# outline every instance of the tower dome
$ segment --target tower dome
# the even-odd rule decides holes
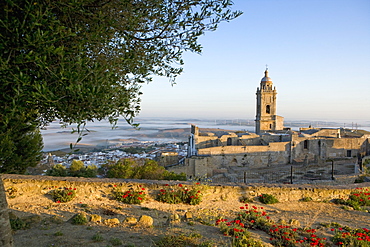
[[[268,76],[268,70],[266,67],[265,73],[264,71],[265,75],[261,80],[261,82],[272,82],[271,78],[269,77]]]

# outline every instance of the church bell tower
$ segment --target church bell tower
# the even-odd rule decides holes
[[[263,132],[281,130],[284,128],[283,125],[284,118],[276,115],[276,98],[277,92],[270,77],[268,75],[268,70],[266,67],[265,74],[260,83],[260,87],[257,90],[256,94],[257,98],[256,111],[256,119],[255,121],[256,133],[259,134]]]

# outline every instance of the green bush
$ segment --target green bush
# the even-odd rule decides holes
[[[14,230],[23,230],[29,228],[29,224],[25,221],[20,218],[17,217],[17,218],[12,219],[11,217],[10,221],[11,229]]]
[[[87,219],[86,214],[82,213],[78,213],[80,214],[77,214],[72,218],[71,223],[75,225],[83,225],[87,224],[88,220]]]
[[[342,228],[340,227],[336,229],[331,230],[335,230],[335,234],[332,240],[335,245],[343,246],[360,247],[366,247],[370,246],[368,239],[370,239],[370,230],[369,230],[365,228],[358,229]]]
[[[300,199],[300,201],[305,202],[309,202],[313,200],[311,197],[302,197],[304,198]]]
[[[178,184],[178,188],[176,189],[169,187],[165,189],[161,189],[157,195],[156,200],[162,202],[173,204],[183,203],[193,205],[197,205],[201,203],[203,195],[201,191],[199,186],[197,186],[189,190],[181,184]]]
[[[113,164],[109,164],[109,163],[101,167],[106,170],[106,177],[111,178],[132,178],[133,174],[134,174],[134,170],[133,170],[136,165],[136,162],[132,159],[122,159],[117,162],[118,163]]]
[[[246,196],[242,196],[240,199],[239,197],[239,201],[242,203],[250,203],[254,201],[253,199]]]
[[[279,202],[277,198],[274,196],[270,194],[263,194],[258,197],[258,198],[261,203],[268,204],[272,204],[277,203]]]
[[[49,193],[54,201],[58,203],[63,203],[68,202],[72,200],[76,197],[76,188],[65,188],[63,189],[56,189],[49,192]]]
[[[178,234],[180,235],[167,235],[163,236],[158,240],[154,242],[154,246],[159,247],[190,247],[188,246],[195,247],[211,247],[216,246],[214,242],[208,241],[203,241],[202,236],[199,234],[192,234],[188,235],[182,234]]]
[[[134,171],[133,178],[142,179],[154,179],[159,180],[163,179],[163,175],[166,170],[165,169],[163,166],[159,166],[157,162],[149,159],[146,159],[143,165],[136,165],[138,166],[134,167]]]
[[[109,162],[103,165],[99,169],[99,174],[105,177],[112,178],[123,178],[127,179],[131,178],[140,179],[166,180],[177,180],[186,181],[186,174],[184,173],[178,174],[171,172],[166,171],[164,167],[157,164],[157,162],[149,159],[142,160],[126,159],[121,159],[115,163],[113,162]]]
[[[187,179],[186,174],[183,172],[182,172],[179,174],[165,170],[163,174],[163,179],[166,180],[171,180],[186,181]]]
[[[369,189],[360,188],[356,188],[356,191],[351,192],[347,200],[342,198],[340,199],[334,199],[333,202],[337,204],[340,204],[349,206],[356,210],[363,210],[363,206],[364,207],[370,206],[370,191],[367,190]]]
[[[123,244],[122,240],[118,238],[113,238],[108,241],[114,246],[119,246]]]
[[[57,164],[53,166],[52,167],[50,170],[47,170],[46,175],[51,176],[58,176],[63,177],[67,176],[68,172],[66,167],[61,164]]]
[[[117,190],[113,191],[113,195],[116,200],[127,204],[140,204],[145,200],[146,196],[145,189],[144,187],[140,187],[138,192],[133,189],[132,188],[124,192]]]
[[[104,239],[100,233],[95,233],[97,234],[93,235],[92,240],[95,242],[102,242]]]
[[[54,165],[51,169],[46,172],[46,175],[51,176],[61,176],[66,177],[64,176],[83,177],[96,177],[98,173],[98,168],[94,165],[90,165],[86,167],[85,167],[83,162],[79,160],[73,160],[71,166],[67,168],[61,164]]]

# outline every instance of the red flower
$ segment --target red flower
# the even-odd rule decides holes
[[[145,188],[142,188],[142,190],[145,190]]]
[[[58,200],[57,202],[56,200],[56,203],[60,203],[62,202]]]
[[[240,207],[240,209],[244,209],[244,207]]]
[[[181,184],[177,185],[180,187],[183,187],[183,185]]]
[[[75,190],[76,190],[76,188],[72,189]]]
[[[196,185],[199,185],[201,183],[197,182]]]
[[[138,200],[142,200],[142,198],[140,197],[138,197]]]
[[[114,185],[114,187],[117,187],[117,185]]]
[[[253,223],[256,221],[252,220],[249,222]]]

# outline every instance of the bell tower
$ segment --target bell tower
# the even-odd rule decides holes
[[[256,94],[257,98],[256,111],[256,123],[255,125],[256,129],[256,133],[259,134],[263,132],[281,130],[283,129],[283,117],[276,115],[276,98],[277,92],[270,77],[268,75],[268,69],[266,68],[265,72],[265,76],[261,79],[260,86],[257,90]]]

